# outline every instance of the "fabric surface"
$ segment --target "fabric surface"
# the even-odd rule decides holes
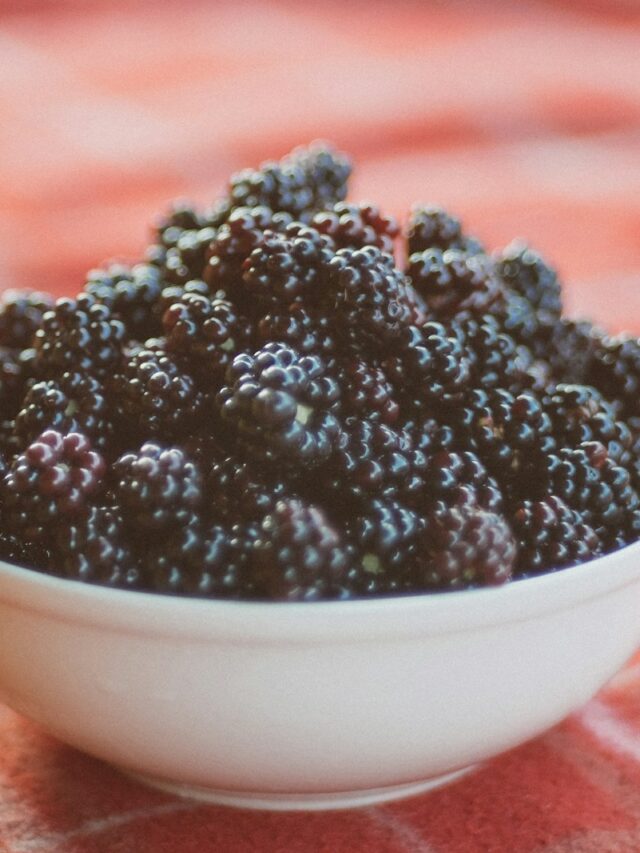
[[[371,198],[400,217],[415,199],[448,205],[492,247],[522,234],[558,265],[566,282],[569,309],[596,317],[613,329],[640,329],[640,8],[635,2],[422,3],[416,0],[333,2],[112,2],[0,0],[0,284],[71,293],[80,288],[85,270],[112,256],[135,259],[143,252],[149,222],[176,194],[204,202],[218,194],[231,170],[275,156],[315,137],[329,138],[356,159],[352,198]],[[180,801],[142,788],[107,767],[56,742],[9,710],[0,710],[0,853],[169,853],[269,851],[492,853],[640,852],[640,658],[579,713],[543,737],[501,757],[448,788],[403,802],[356,811],[305,815],[243,812]]]

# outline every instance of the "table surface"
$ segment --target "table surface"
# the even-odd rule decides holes
[[[568,311],[596,317],[612,329],[640,328],[640,7],[635,1],[422,3],[417,0],[329,2],[193,2],[0,0],[0,287],[23,286],[70,294],[81,287],[85,270],[111,257],[135,259],[143,253],[151,220],[174,195],[207,201],[221,193],[228,174],[316,137],[330,138],[356,158],[351,198],[370,198],[400,217],[416,199],[447,205],[493,248],[522,235],[557,264],[565,280]],[[545,736],[503,756],[449,788],[404,802],[357,811],[307,815],[240,812],[182,801],[142,789],[105,766],[58,743],[9,710],[0,708],[0,852],[17,853],[266,851],[469,853],[640,852],[640,659],[632,663],[588,706]]]

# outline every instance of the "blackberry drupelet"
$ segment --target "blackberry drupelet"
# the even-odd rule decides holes
[[[204,227],[197,230],[187,230],[181,233],[174,246],[167,248],[162,257],[160,266],[163,277],[170,284],[184,284],[193,279],[201,278],[204,273],[210,247],[217,235],[217,230],[211,227]]]
[[[451,336],[457,335],[463,344],[470,368],[470,386],[486,388],[504,388],[517,393],[535,384],[535,377],[532,372],[534,359],[532,354],[526,347],[517,345],[511,336],[502,331],[499,321],[493,315],[484,315],[476,319],[469,317],[445,324]]]
[[[343,414],[374,422],[379,421],[385,424],[392,426],[398,421],[400,410],[396,391],[382,367],[374,362],[365,360],[354,355],[340,360],[337,367],[337,379],[342,390],[341,407]]]
[[[106,469],[105,461],[100,454],[93,450],[88,439],[80,433],[62,434],[53,430],[47,430],[28,446],[26,450],[15,458],[4,478],[3,488],[4,498],[4,517],[11,532],[19,533],[28,541],[39,543],[46,542],[52,533],[52,525],[56,525],[63,518],[79,515],[87,511],[90,499],[100,491]]]
[[[515,569],[515,576],[524,577],[584,563],[602,553],[602,543],[591,526],[583,522],[580,513],[569,508],[563,500],[554,494],[537,501],[526,500],[516,505],[510,513],[511,525],[518,544],[518,556]]]
[[[328,367],[333,367],[339,347],[335,337],[335,325],[328,311],[311,306],[307,307],[301,303],[295,302],[288,306],[273,305],[269,312],[257,324],[256,337],[260,346],[276,341],[281,341],[290,346],[302,355],[316,355],[322,357]]]
[[[202,475],[199,467],[180,448],[164,446],[154,442],[146,442],[139,450],[125,453],[112,466],[115,496],[123,511],[125,522],[132,535],[142,540],[144,545],[151,541],[146,536],[172,533],[188,522],[201,505],[203,497]]]
[[[421,507],[432,513],[468,502],[475,503],[480,509],[499,514],[503,508],[503,497],[500,487],[494,478],[490,476],[486,468],[476,454],[470,451],[454,452],[440,449],[431,459],[424,475],[424,489],[419,497]]]
[[[55,570],[64,577],[114,587],[136,589],[141,587],[140,569],[129,543],[122,515],[117,508],[99,505],[90,507],[87,513],[57,528],[55,536]]]
[[[251,455],[265,461],[304,467],[317,464],[328,458],[338,436],[338,422],[335,411],[340,392],[336,381],[327,371],[321,358],[313,355],[300,355],[292,348],[274,341],[252,355],[244,354],[237,356],[227,371],[226,384],[218,395],[218,405],[223,418],[229,425],[237,429],[239,440]]]
[[[16,350],[0,347],[0,405],[3,419],[13,418],[19,410],[29,376],[29,369],[21,358],[21,354]]]
[[[213,518],[222,520],[226,523],[240,523],[246,520],[258,521],[273,510],[276,502],[290,495],[291,489],[279,472],[270,471],[255,461],[245,461],[230,454],[214,461],[210,468],[206,481],[205,509]]]
[[[82,293],[75,299],[64,297],[57,300],[53,309],[44,314],[41,327],[34,335],[35,359],[33,365],[41,378],[54,378],[69,370],[79,370],[101,378],[111,374],[120,364],[122,357],[122,348],[126,335],[124,323],[113,315],[109,307],[100,303],[90,294]]]
[[[53,297],[46,293],[36,291],[7,289],[0,295],[0,347],[21,350],[31,346],[34,334],[41,324],[44,313],[51,309],[55,303]]]
[[[462,314],[478,316],[494,312],[504,299],[504,287],[496,275],[492,264],[485,255],[471,255],[461,251],[451,249],[443,252],[438,249],[430,249],[410,255],[407,271],[409,277],[417,293],[421,296],[434,319],[443,320]]]
[[[586,383],[590,374],[594,355],[599,346],[604,334],[591,323],[587,321],[562,318],[552,326],[549,334],[544,355],[550,366],[550,372],[556,381],[567,383]]]
[[[156,304],[155,311],[158,321],[160,329],[162,330],[162,318],[166,312],[174,303],[178,302],[186,295],[199,295],[204,296],[210,299],[218,298],[222,299],[226,296],[221,290],[213,295],[207,283],[200,279],[195,279],[180,285],[173,284],[164,287]]]
[[[601,337],[594,346],[586,378],[587,383],[593,385],[607,398],[616,401],[624,418],[640,415],[640,339],[627,335]]]
[[[255,596],[260,599],[287,601],[309,601],[339,597],[352,562],[353,555],[346,542],[321,509],[296,499],[286,499],[277,502],[273,511],[264,518],[250,557],[252,580]]]
[[[474,239],[463,234],[461,224],[458,218],[450,214],[445,210],[436,206],[416,205],[411,210],[406,233],[408,256],[431,249],[438,249],[442,251],[453,249],[475,253],[483,252],[482,246]]]
[[[79,432],[88,437],[95,449],[108,454],[113,438],[113,427],[110,409],[103,384],[89,374],[78,371],[67,371],[58,378],[35,383],[27,392],[15,420],[14,434],[19,447],[23,449],[47,429],[53,429],[61,433]]]
[[[172,202],[168,211],[159,217],[154,224],[153,230],[156,237],[163,245],[168,246],[175,245],[178,235],[187,230],[197,230],[204,225],[202,214],[190,200],[179,198]]]
[[[375,246],[388,254],[393,254],[394,242],[399,233],[399,227],[395,218],[382,214],[378,207],[370,203],[351,204],[344,202],[338,202],[327,209],[313,215],[310,224],[318,231],[329,236],[336,247],[359,249],[369,245]]]
[[[159,269],[151,264],[138,264],[132,267],[119,264],[112,264],[104,269],[94,269],[89,272],[84,290],[99,303],[108,306],[114,318],[121,320],[125,327],[127,338],[142,341],[162,333],[155,312],[155,306],[165,285]]]
[[[517,240],[507,246],[496,258],[496,269],[500,277],[508,287],[527,300],[536,312],[541,312],[550,320],[558,320],[562,312],[561,289],[557,274],[538,253],[521,241]]]

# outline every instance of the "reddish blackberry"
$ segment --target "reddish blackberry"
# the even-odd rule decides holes
[[[129,544],[122,515],[118,509],[106,506],[94,506],[84,515],[58,527],[55,536],[56,549],[55,562],[56,572],[69,579],[131,589],[139,588],[141,584],[140,570]]]
[[[503,299],[503,287],[485,255],[472,255],[456,250],[448,250],[443,253],[438,249],[430,249],[410,255],[407,273],[414,287],[435,319],[442,320],[461,314],[481,315],[493,312]]]
[[[373,421],[378,421],[392,426],[398,421],[400,409],[396,392],[382,367],[378,364],[366,361],[354,355],[339,362],[337,369],[338,382],[342,390],[341,405],[343,414]]]
[[[243,279],[247,293],[265,307],[277,301],[287,305],[294,301],[319,302],[323,297],[322,287],[325,270],[335,251],[331,238],[319,233],[316,229],[293,222],[281,234],[267,229],[258,244],[243,264]]]
[[[53,308],[54,300],[49,294],[35,291],[9,289],[2,292],[0,299],[0,347],[22,350],[32,345],[33,336],[41,324],[44,313]]]
[[[28,540],[41,543],[52,533],[51,525],[57,523],[60,518],[81,514],[86,511],[90,497],[100,490],[106,467],[103,457],[92,449],[89,440],[79,433],[62,434],[53,430],[48,430],[31,443],[24,452],[16,457],[4,478],[4,510],[10,531],[19,532]]]
[[[377,206],[370,203],[352,204],[344,202],[338,202],[327,209],[313,215],[310,224],[318,231],[329,236],[336,248],[363,248],[368,245],[376,246],[387,254],[393,254],[394,242],[399,232],[398,222],[392,217],[383,215]]]
[[[516,540],[503,516],[484,510],[470,502],[463,502],[457,505],[440,507],[428,516],[412,575],[415,589],[420,591],[433,589],[450,590],[479,586],[500,585],[511,578],[517,554]]]
[[[419,499],[422,507],[432,512],[454,506],[458,506],[465,501],[474,503],[481,509],[498,514],[503,508],[503,495],[495,479],[489,475],[488,471],[475,453],[468,451],[455,452],[440,450],[431,459],[424,475],[424,487]]]
[[[594,347],[586,379],[588,383],[595,386],[606,397],[619,403],[624,418],[640,414],[640,339],[626,335],[602,337]]]
[[[251,555],[252,580],[256,597],[271,600],[306,601],[339,597],[346,577],[351,566],[352,554],[345,541],[320,508],[295,499],[286,499],[278,502],[273,510],[262,522],[259,537],[255,543]]]
[[[167,351],[183,356],[189,360],[190,369],[209,384],[217,385],[235,355],[246,348],[249,342],[250,328],[248,321],[240,315],[230,302],[221,298],[210,299],[206,296],[192,293],[186,293],[170,306],[163,317]]]
[[[557,274],[544,260],[540,255],[521,241],[517,240],[508,245],[497,257],[496,262],[497,272],[508,287],[526,299],[536,312],[541,312],[550,320],[559,320],[562,311],[561,290]]]
[[[407,228],[407,240],[408,256],[431,249],[438,249],[442,251],[454,249],[478,253],[482,251],[481,244],[463,234],[460,220],[443,209],[435,206],[416,205],[412,208]]]
[[[94,269],[89,272],[84,290],[99,303],[107,306],[111,311],[113,317],[122,321],[126,330],[127,337],[137,340],[145,340],[160,334],[161,330],[154,309],[165,284],[157,267],[150,264],[140,264],[130,267],[119,264],[112,264],[105,269]]]
[[[308,307],[297,301],[286,307],[274,305],[269,313],[260,320],[257,327],[257,340],[261,346],[275,340],[280,341],[292,347],[301,354],[322,356],[327,366],[333,366],[338,348],[334,335],[334,323],[328,312],[312,306]]]
[[[122,355],[122,345],[125,338],[125,327],[121,320],[115,318],[108,306],[101,304],[90,294],[81,294],[75,299],[63,297],[57,300],[53,309],[44,314],[41,328],[35,333],[34,344],[36,350],[34,366],[42,378],[53,378],[69,370],[79,370],[101,378],[110,374],[119,365]]]
[[[47,429],[53,429],[61,433],[78,432],[88,437],[95,448],[103,452],[108,451],[113,435],[110,407],[107,401],[103,384],[90,375],[77,371],[68,371],[56,379],[40,381],[34,384],[27,392],[15,420],[15,435],[21,449],[26,447]]]
[[[342,249],[338,251],[328,265],[329,284],[333,291],[335,318],[342,337],[361,345],[366,342],[373,347],[382,348],[412,322],[414,311],[409,293],[410,287],[405,276],[394,266],[393,258],[371,245],[362,249]]]
[[[569,508],[559,496],[552,495],[538,501],[526,500],[516,505],[511,514],[511,523],[518,545],[518,556],[515,571],[516,576],[524,577],[571,566],[583,563],[599,555],[603,549],[599,538],[591,526],[583,522],[579,513]]]
[[[467,350],[457,335],[440,323],[429,322],[420,327],[411,325],[403,328],[393,344],[390,355],[384,363],[389,376],[398,387],[427,400],[453,398],[468,386],[471,366]]]
[[[199,508],[203,495],[202,476],[199,468],[180,448],[163,446],[149,441],[137,451],[124,454],[114,463],[112,472],[115,483],[115,495],[123,511],[126,524],[133,534],[143,538],[151,532],[162,533],[174,531],[189,521],[193,512]]]
[[[275,211],[285,211],[301,221],[308,220],[313,211],[323,209],[331,204],[344,199],[346,195],[346,182],[351,171],[350,163],[344,156],[322,143],[317,143],[305,148],[297,148],[279,162],[264,162],[258,170],[246,169],[231,177],[229,194],[234,207],[264,205]]]
[[[274,341],[252,355],[244,354],[236,356],[226,375],[227,384],[217,396],[222,418],[237,429],[240,442],[255,456],[262,459],[301,466],[316,464],[329,456],[338,434],[338,421],[333,411],[339,396],[339,388],[333,377],[329,375],[321,358],[311,355],[300,355],[292,348]]]
[[[197,386],[195,381],[185,370],[183,364],[164,350],[161,341],[149,340],[145,346],[135,349],[125,362],[110,384],[110,395],[113,405],[113,416],[119,432],[140,437],[156,436],[164,438],[179,437],[190,432],[196,422],[203,416],[206,399],[204,394]]]
[[[215,460],[211,466],[206,481],[206,504],[205,508],[214,519],[222,520],[226,523],[239,523],[246,520],[257,521],[272,511],[277,501],[284,498],[290,493],[290,489],[284,479],[276,472],[266,469],[254,460],[245,461],[230,454]]]

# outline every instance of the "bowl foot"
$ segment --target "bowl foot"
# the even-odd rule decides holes
[[[247,809],[278,811],[315,811],[364,807],[417,795],[450,784],[475,769],[479,765],[471,765],[461,769],[417,782],[370,789],[313,794],[309,793],[271,793],[219,790],[173,782],[128,771],[123,771],[130,777],[144,784],[181,797],[191,798],[209,803]]]

